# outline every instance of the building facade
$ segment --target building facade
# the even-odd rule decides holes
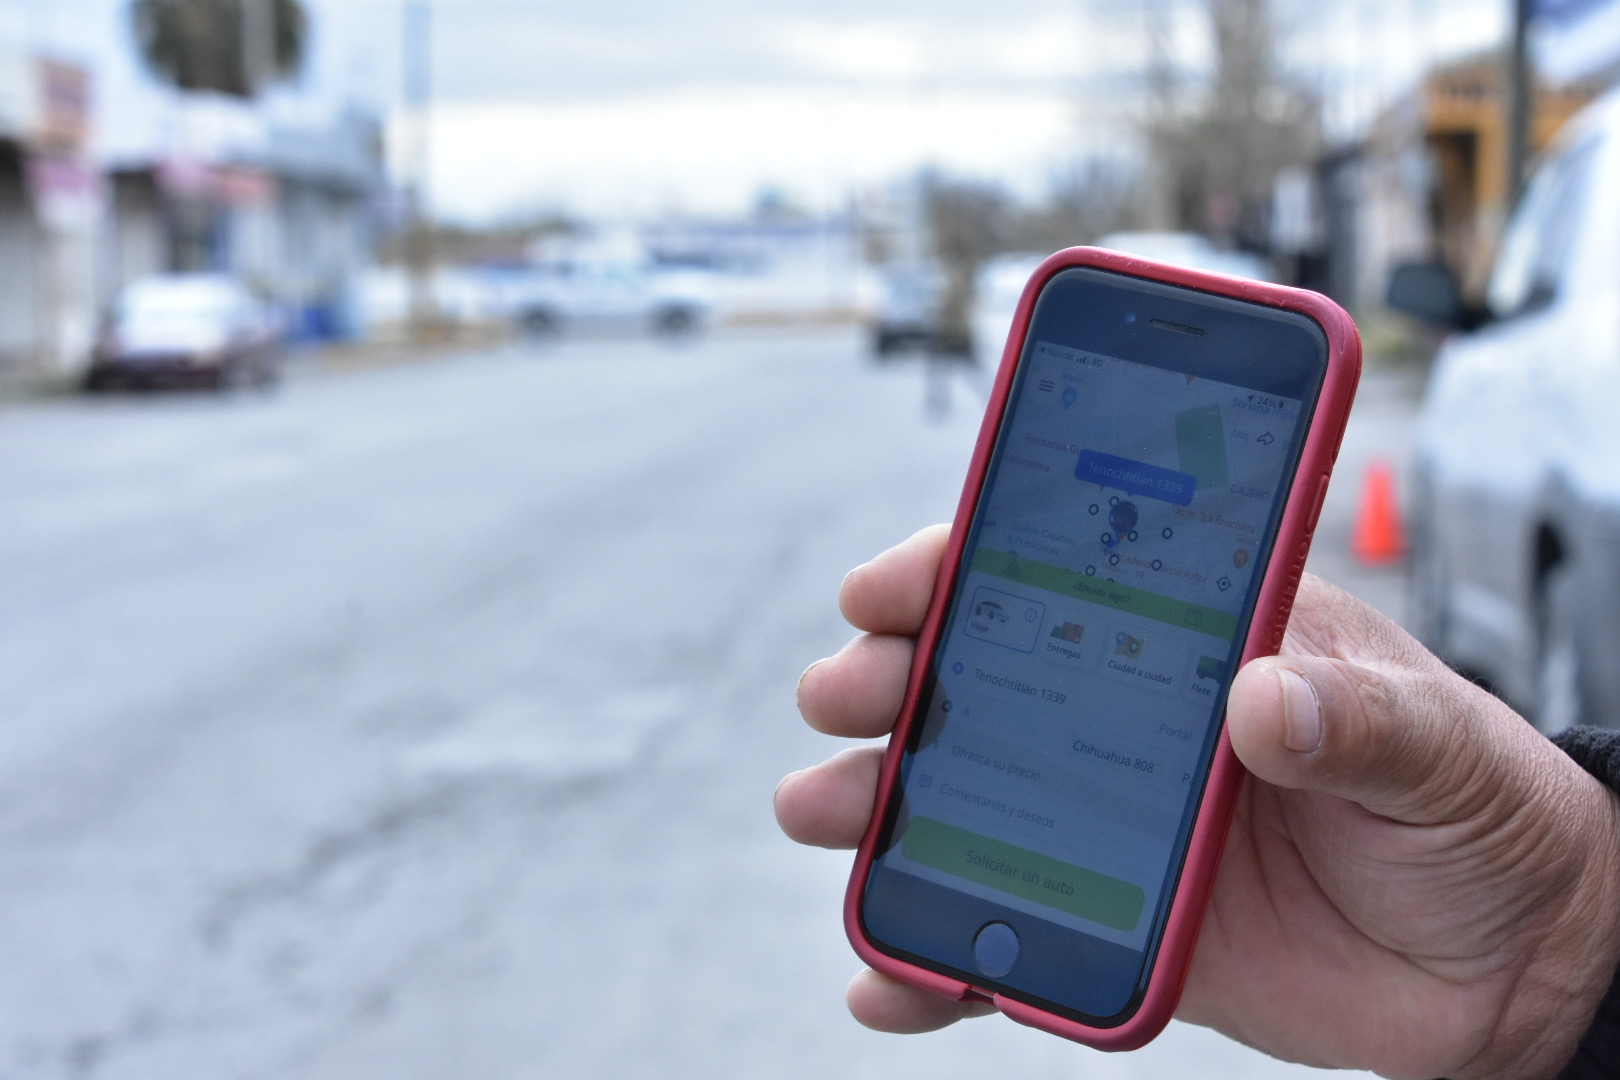
[[[108,165],[108,220],[102,236],[100,291],[104,302],[135,278],[161,272],[206,271],[232,274],[284,309],[295,337],[316,340],[343,339],[358,333],[357,303],[363,276],[373,261],[379,208],[386,186],[379,123],[359,114],[345,114],[326,126],[281,127],[267,124],[250,135],[200,152],[174,147]]]

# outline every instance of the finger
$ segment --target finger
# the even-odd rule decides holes
[[[801,676],[797,693],[799,710],[811,727],[825,734],[856,738],[876,738],[890,733],[903,700],[915,646],[910,638],[885,635],[861,635],[834,656],[813,665]]]
[[[885,1032],[907,1034],[937,1030],[963,1019],[986,1015],[995,1011],[993,1006],[984,1002],[957,1001],[902,983],[870,969],[865,969],[851,981],[845,998],[851,1013],[863,1026]]]
[[[864,833],[871,816],[883,751],[876,747],[863,747],[845,751],[817,766],[791,774],[781,781],[774,795],[774,806],[779,825],[790,838],[802,844],[831,848],[855,848]]]
[[[1375,666],[1350,660],[1309,656],[1263,658],[1246,666],[1233,682],[1228,708],[1228,727],[1233,748],[1248,769],[1261,779],[1281,787],[1324,792],[1353,801],[1379,815],[1414,824],[1435,824],[1469,817],[1499,798],[1518,796],[1504,787],[1535,776],[1524,767],[1552,748],[1502,703],[1438,664]]]
[[[1393,621],[1363,601],[1328,581],[1309,573],[1302,575],[1281,651],[1283,655],[1299,654],[1422,666],[1439,663],[1430,653]]]
[[[937,525],[922,530],[847,574],[840,592],[840,607],[846,619],[857,628],[879,634],[915,635],[921,627],[933,589],[950,529],[948,525]]]

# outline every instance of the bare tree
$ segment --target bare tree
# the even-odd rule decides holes
[[[1142,177],[1140,168],[1105,159],[1087,159],[1054,179],[1047,200],[1038,205],[1006,211],[1001,232],[1006,250],[1031,251],[1053,251],[1063,247],[1094,242],[1106,234],[1143,225]]]
[[[1108,232],[1140,224],[1139,174],[1119,164],[1090,159],[1056,181],[1047,200],[1035,205],[1018,205],[1001,188],[989,184],[931,174],[922,180],[923,200],[932,253],[946,276],[936,343],[940,351],[966,354],[971,348],[971,320],[977,271],[990,256],[1009,251],[1048,252],[1072,245],[1092,242]]]
[[[135,0],[130,9],[133,28],[142,60],[156,76],[184,90],[214,91],[240,97],[253,97],[274,79],[296,75],[303,65],[308,35],[308,18],[300,0]]]
[[[1001,219],[1009,200],[999,188],[984,184],[932,176],[925,181],[924,193],[926,217],[935,258],[939,261],[946,280],[936,344],[943,351],[968,355],[972,347],[971,318],[975,274],[983,260],[1002,250]]]
[[[1318,105],[1310,93],[1284,76],[1276,60],[1276,31],[1268,0],[1204,0],[1214,48],[1215,66],[1206,89],[1194,93],[1168,53],[1163,8],[1150,7],[1148,32],[1154,58],[1149,66],[1147,108],[1143,123],[1154,165],[1160,225],[1206,232],[1230,243],[1264,247],[1273,181],[1283,170],[1311,163],[1319,151]]]

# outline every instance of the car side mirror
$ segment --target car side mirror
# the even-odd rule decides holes
[[[1392,309],[1447,329],[1470,329],[1480,322],[1479,315],[1464,302],[1456,276],[1449,268],[1441,264],[1412,262],[1397,265],[1391,273],[1386,293],[1386,304]]]

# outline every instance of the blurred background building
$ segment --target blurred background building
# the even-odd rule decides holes
[[[152,274],[213,271],[240,278],[281,311],[294,338],[335,340],[358,334],[360,282],[371,264],[386,190],[381,115],[354,102],[332,100],[319,109],[270,109],[263,99],[278,81],[296,76],[304,60],[303,10],[298,4],[265,2],[266,27],[254,26],[255,2],[83,5],[86,10],[42,15],[38,6],[14,1],[0,7],[0,262],[8,286],[0,295],[0,372],[69,377],[87,368],[99,320],[125,284]],[[107,20],[78,41],[60,31],[63,14]],[[173,13],[209,15],[211,7],[236,18],[215,24],[173,18]],[[262,72],[252,70],[254,33],[268,35]],[[108,63],[122,70],[112,86],[97,79]],[[213,70],[195,58],[217,57]]]
[[[1620,71],[1620,6],[1608,0],[1467,0],[1307,5],[1295,0],[1077,0],[1033,22],[949,38],[947,26],[912,36],[906,16],[801,19],[788,7],[755,27],[757,52],[780,60],[776,81],[739,66],[738,55],[651,10],[640,13],[649,34],[672,33],[660,63],[619,77],[588,59],[609,47],[587,15],[480,0],[86,0],[58,5],[0,2],[0,265],[14,285],[0,296],[0,371],[63,378],[85,370],[101,317],[127,283],[152,274],[211,271],[238,277],[274,308],[295,342],[521,332],[536,290],[559,296],[559,242],[588,255],[595,279],[620,281],[617,302],[575,277],[562,304],[655,311],[666,274],[701,283],[710,322],[882,319],[889,277],[933,281],[933,337],[955,351],[968,349],[986,261],[1128,233],[1162,253],[1196,246],[1249,259],[1249,271],[1323,291],[1375,321],[1389,267],[1411,257],[1442,259],[1477,291],[1516,187],[1511,176]]]
[[[93,241],[100,176],[87,154],[91,111],[91,76],[86,67],[32,53],[21,40],[12,39],[0,45],[0,273],[7,284],[0,292],[0,358],[11,364],[34,363],[57,368],[70,365],[88,346],[95,303]]]

